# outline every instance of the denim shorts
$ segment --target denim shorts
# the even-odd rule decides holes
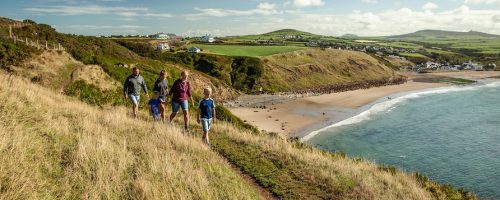
[[[166,102],[166,96],[160,95],[159,98],[161,102]]]
[[[212,120],[213,119],[209,119],[203,118],[199,121],[201,121],[201,124],[204,132],[208,132],[210,129],[211,124]]]
[[[128,95],[131,102],[136,105],[139,105],[140,100],[140,96],[138,95],[130,94]]]
[[[182,107],[183,112],[188,110],[188,101],[186,100],[182,101],[178,101],[174,100],[172,102],[172,112],[176,113],[178,112],[180,107]]]

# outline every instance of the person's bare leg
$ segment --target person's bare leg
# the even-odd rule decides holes
[[[209,140],[208,131],[207,131],[205,132],[204,133],[204,141],[208,146],[210,144]]]
[[[173,119],[174,119],[177,114],[178,113],[172,112],[169,118],[169,120],[171,123]]]
[[[134,118],[137,118],[138,110],[138,105],[136,104],[133,105],[133,110]]]
[[[164,103],[161,103],[160,108],[161,118],[163,124],[165,121],[165,109],[166,107]]]
[[[186,129],[188,129],[189,118],[189,114],[188,110],[183,110],[184,120],[184,124]]]

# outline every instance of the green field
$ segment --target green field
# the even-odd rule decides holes
[[[289,52],[304,49],[308,47],[290,46],[254,46],[232,45],[211,45],[198,44],[194,45],[190,45],[190,47],[197,47],[203,50],[204,53],[210,53],[223,55],[234,56],[252,56],[250,57],[266,56],[275,54]]]
[[[418,53],[401,53],[398,55],[408,57],[417,57],[423,58],[427,57],[423,55]]]

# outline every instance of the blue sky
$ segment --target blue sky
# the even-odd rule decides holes
[[[372,36],[402,34],[424,29],[436,29],[462,31],[472,30],[500,34],[500,0],[416,0],[412,1],[392,0],[238,0],[206,0],[202,1],[186,0],[149,0],[145,1],[133,0],[2,0],[0,4],[0,15],[6,17],[14,19],[32,19],[40,23],[45,23],[51,25],[61,32],[86,35],[131,34],[149,34],[159,32],[171,32],[181,35],[191,36],[209,34],[217,36],[263,33],[283,28],[293,28],[320,34],[339,36],[347,33],[351,33],[363,36]]]

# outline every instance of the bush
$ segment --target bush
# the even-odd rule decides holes
[[[89,84],[82,80],[79,80],[72,83],[65,89],[64,93],[69,96],[73,96],[78,98],[82,101],[89,104],[101,106],[108,105],[125,105],[126,101],[123,98],[121,89],[114,90],[102,91],[94,85]]]
[[[250,57],[236,57],[231,66],[232,67],[231,76],[232,86],[236,88],[245,92],[252,92],[254,86],[256,82],[263,74],[264,68],[260,60],[261,59]]]

